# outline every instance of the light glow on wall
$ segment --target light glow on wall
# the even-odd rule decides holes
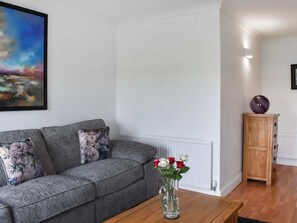
[[[251,50],[247,48],[243,48],[243,56],[248,59],[252,59],[253,57],[253,55],[252,50]]]

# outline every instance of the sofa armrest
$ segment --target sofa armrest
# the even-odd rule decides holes
[[[155,147],[145,144],[136,142],[128,141],[116,140],[112,140],[110,141],[111,149],[111,157],[114,158],[130,159],[138,162],[143,164],[154,157],[157,153],[157,149]]]
[[[9,207],[4,205],[0,204],[0,222],[3,223],[12,223],[12,219],[10,214]]]

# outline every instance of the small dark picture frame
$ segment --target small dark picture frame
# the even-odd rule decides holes
[[[291,89],[294,90],[292,89],[296,90],[295,89],[297,90],[297,73],[296,75],[297,71],[297,64],[292,64],[291,67]]]

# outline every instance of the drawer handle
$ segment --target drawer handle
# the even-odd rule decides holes
[[[277,125],[277,123],[274,123],[275,128]]]
[[[276,157],[274,157],[273,160],[276,161]]]
[[[274,144],[274,151],[277,147],[276,144],[275,146]]]
[[[277,171],[276,170],[276,168],[273,168],[273,172]]]
[[[276,138],[277,134],[274,134],[274,138]]]

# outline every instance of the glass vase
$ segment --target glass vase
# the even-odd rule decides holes
[[[163,207],[163,214],[165,218],[170,219],[174,219],[178,218],[180,213],[179,211],[179,207],[178,188],[178,181],[173,179],[165,179],[164,182],[165,182],[163,186],[161,186],[159,191],[160,197],[161,202]]]

